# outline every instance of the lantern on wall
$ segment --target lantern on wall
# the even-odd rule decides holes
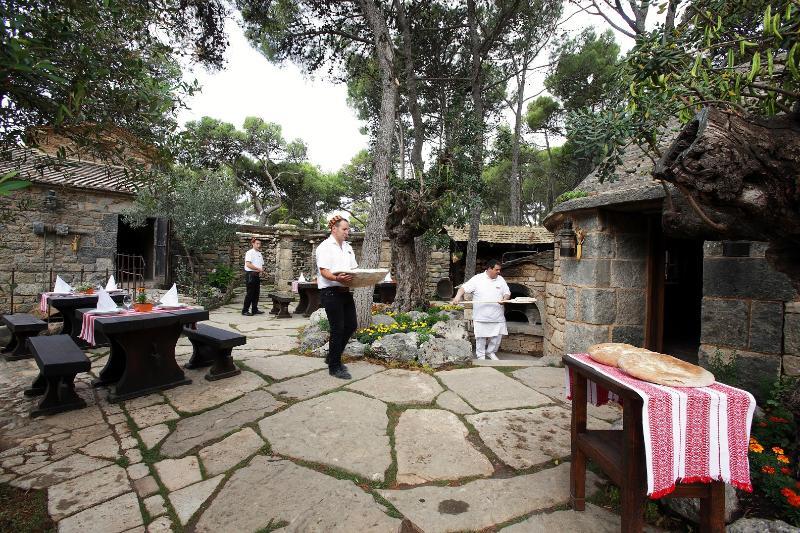
[[[557,235],[560,242],[560,257],[576,257],[577,241],[577,237],[570,220],[567,220],[562,226]]]

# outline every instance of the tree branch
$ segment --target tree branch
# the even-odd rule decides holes
[[[687,200],[690,205],[699,217],[712,228],[718,232],[723,233],[728,231],[727,225],[718,223],[710,219],[687,189],[682,184],[675,182],[676,186]]]

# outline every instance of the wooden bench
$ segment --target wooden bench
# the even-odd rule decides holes
[[[2,351],[7,361],[11,361],[31,357],[31,354],[26,343],[27,338],[36,336],[42,331],[47,329],[47,323],[29,314],[17,313],[19,314],[10,314],[2,316],[2,322],[7,325],[12,337],[7,345]]]
[[[236,376],[242,371],[235,366],[231,355],[233,347],[246,344],[246,337],[241,334],[197,323],[196,329],[184,328],[184,333],[193,345],[193,352],[190,360],[184,367],[188,369],[192,369],[211,366],[204,378],[210,381]]]
[[[39,368],[39,374],[30,387],[23,392],[27,396],[35,396],[44,395],[37,408],[30,413],[31,417],[42,416],[85,407],[87,403],[74,391],[74,379],[77,373],[90,371],[91,364],[88,358],[68,335],[58,335],[28,338],[27,343]]]
[[[295,299],[289,295],[278,293],[269,293],[269,296],[272,300],[273,307],[270,311],[270,314],[276,315],[276,318],[291,318],[292,316],[288,309],[289,304]]]

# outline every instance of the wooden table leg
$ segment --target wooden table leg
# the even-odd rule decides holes
[[[305,313],[306,309],[308,305],[308,300],[307,291],[302,289],[298,289],[299,298],[299,302],[297,306],[294,311],[295,314]]]
[[[319,289],[306,289],[307,293],[308,303],[303,316],[308,317],[315,311],[320,308]]]
[[[623,485],[620,489],[621,497],[621,532],[626,533],[638,533],[642,531],[644,525],[643,508],[645,501],[646,489],[644,485],[645,480],[641,418],[642,407],[640,403],[630,401],[626,398],[623,408]]]
[[[725,525],[724,521],[725,513],[725,487],[724,482],[719,481],[715,481],[708,485],[708,497],[700,498],[700,511],[701,531],[704,533],[721,533],[725,531]]]
[[[585,494],[586,460],[585,454],[578,447],[578,434],[586,432],[587,410],[587,382],[586,377],[572,370],[572,406],[571,429],[571,456],[570,479],[570,502],[573,509],[582,512],[585,508]]]

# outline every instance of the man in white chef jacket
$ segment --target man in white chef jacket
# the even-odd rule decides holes
[[[508,335],[507,331],[503,305],[499,303],[475,303],[473,309],[473,319],[474,333],[476,340],[476,358],[480,360],[488,358],[492,360],[498,360],[496,353],[499,347],[503,335]],[[492,259],[486,263],[486,269],[483,273],[477,274],[463,284],[450,303],[455,304],[461,302],[465,293],[473,294],[473,301],[488,302],[499,302],[509,300],[511,295],[508,285],[500,274],[501,270],[500,260]]]

